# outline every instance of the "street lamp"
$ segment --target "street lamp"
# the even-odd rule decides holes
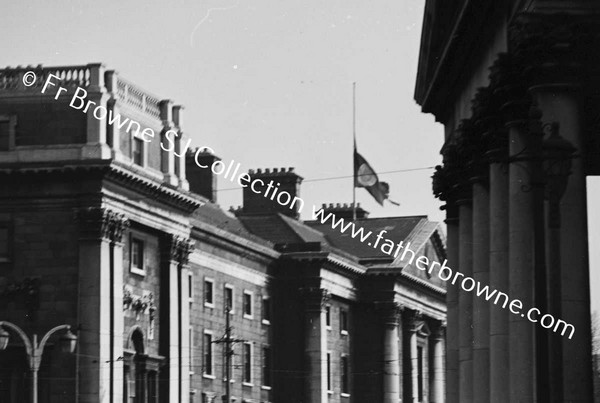
[[[46,333],[39,344],[35,333],[31,342],[24,331],[17,326],[9,322],[4,321],[0,321],[0,351],[6,349],[10,336],[4,328],[11,329],[20,336],[25,346],[29,366],[31,373],[31,403],[37,403],[38,399],[38,373],[45,345],[50,337],[59,330],[66,330],[66,333],[59,339],[61,351],[69,353],[73,353],[77,340],[77,336],[72,333],[69,325],[63,325],[57,326]]]

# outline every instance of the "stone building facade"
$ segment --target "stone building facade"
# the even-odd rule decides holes
[[[597,1],[426,1],[415,97],[425,113],[432,113],[445,127],[445,143],[441,151],[444,159],[433,178],[434,192],[446,205],[448,232],[448,260],[454,268],[520,300],[526,309],[533,307],[575,326],[573,338],[552,331],[551,324],[531,323],[525,315],[517,315],[454,287],[448,287],[447,376],[447,402],[592,402],[592,359],[590,343],[590,300],[587,229],[586,175],[599,175],[598,114],[600,11]]]
[[[243,207],[233,213],[223,211],[216,203],[216,176],[196,165],[194,155],[183,149],[188,140],[182,129],[182,107],[153,95],[97,63],[83,66],[7,68],[0,71],[0,322],[16,324],[25,334],[42,336],[57,325],[68,324],[78,339],[74,355],[60,352],[61,334],[52,335],[45,347],[38,376],[39,402],[222,402],[227,389],[235,402],[349,402],[382,401],[442,402],[444,389],[445,286],[410,265],[351,243],[319,223],[299,221],[299,211],[285,210],[245,192]],[[357,223],[376,232],[385,227],[398,240],[411,240],[416,252],[441,262],[445,257],[445,238],[438,225],[421,216],[370,220],[363,210]],[[9,327],[0,324],[0,337],[10,337],[6,349],[0,351],[0,402],[26,402],[32,385],[23,343]],[[291,169],[249,171],[251,177],[276,177],[291,194],[299,196],[301,178]],[[84,103],[94,102],[85,113],[72,96],[85,89]],[[38,81],[28,87],[22,83],[27,70],[35,72]],[[348,207],[324,206],[339,217],[350,214]],[[198,154],[204,165],[218,158],[208,153]],[[233,339],[227,372],[227,333]],[[43,88],[50,76],[56,85]]]

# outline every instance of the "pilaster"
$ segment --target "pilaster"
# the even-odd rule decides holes
[[[319,403],[328,401],[327,388],[327,344],[326,317],[325,306],[330,297],[328,290],[318,287],[303,287],[300,291],[305,303],[304,310],[305,322],[304,320],[305,332],[305,373],[308,374],[305,381],[304,390],[305,398],[303,401],[307,403]]]

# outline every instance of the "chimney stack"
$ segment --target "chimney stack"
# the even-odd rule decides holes
[[[196,163],[195,158],[197,149],[193,150],[189,150],[186,154],[186,174],[189,185],[190,191],[203,196],[210,200],[211,202],[216,203],[217,199],[217,178],[210,168],[214,162],[222,160],[220,158],[209,152],[205,148],[198,153],[197,159],[199,163],[204,166],[208,166],[208,168],[202,168]]]
[[[250,178],[249,185],[243,189],[243,208],[237,214],[260,215],[258,214],[280,213],[296,219],[300,217],[300,212],[304,206],[304,202],[300,197],[300,185],[303,178],[295,173],[293,168],[276,168],[270,169],[269,168],[262,170],[260,169],[247,171]]]

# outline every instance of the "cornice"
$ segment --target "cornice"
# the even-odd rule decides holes
[[[144,177],[108,160],[91,160],[89,161],[66,161],[59,165],[35,164],[8,164],[0,166],[0,177],[10,177],[21,178],[26,176],[59,175],[63,177],[67,175],[78,176],[89,176],[93,175],[97,178],[105,178],[113,182],[140,193],[151,198],[190,213],[205,204],[197,195],[171,188],[155,181]]]

